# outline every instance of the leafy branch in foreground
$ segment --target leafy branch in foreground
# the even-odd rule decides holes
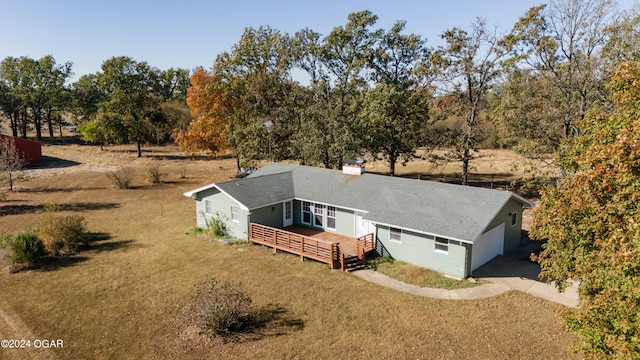
[[[591,113],[581,125],[585,132],[575,139],[571,149],[578,171],[573,177],[565,178],[559,187],[547,187],[535,212],[530,234],[535,238],[547,240],[539,257],[543,278],[556,281],[559,288],[563,290],[572,279],[580,281],[579,292],[582,303],[579,309],[565,311],[564,315],[568,325],[582,341],[581,348],[589,357],[627,359],[640,357],[640,292],[637,285],[640,281],[640,171],[640,122],[637,115],[640,104],[640,90],[637,85],[640,80],[640,63],[625,63],[613,76],[609,86],[616,109],[611,115]]]

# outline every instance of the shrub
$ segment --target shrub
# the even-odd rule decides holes
[[[129,168],[120,168],[118,171],[112,172],[106,174],[107,177],[113,185],[120,189],[130,189],[133,178],[132,170]]]
[[[203,234],[206,230],[200,227],[196,227],[198,226],[191,228],[186,231],[186,234],[191,235]]]
[[[209,217],[205,216],[206,227],[209,232],[215,236],[219,237],[228,236],[227,219],[223,218],[223,216],[217,212],[214,217]]]
[[[13,263],[23,265],[30,267],[39,264],[46,254],[43,243],[34,232],[21,232],[16,235],[5,240],[11,251],[11,256]]]
[[[253,315],[250,307],[252,299],[245,293],[240,284],[234,284],[227,282],[221,284],[213,278],[200,283],[197,287],[197,295],[193,304],[187,311],[187,316],[191,322],[203,331],[218,335],[225,335],[244,330],[252,323]]]
[[[76,215],[62,216],[58,214],[58,207],[54,204],[45,204],[45,213],[41,220],[38,233],[42,241],[47,252],[53,255],[68,255],[75,252],[79,244],[86,239],[86,219],[82,216]]]
[[[10,272],[13,268],[12,251],[9,245],[10,237],[9,235],[0,236],[0,272]]]
[[[152,184],[160,184],[162,175],[159,170],[159,168],[157,165],[153,165],[148,168],[146,172],[146,182]]]

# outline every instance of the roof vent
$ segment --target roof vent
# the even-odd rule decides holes
[[[364,173],[365,171],[364,161],[362,160],[348,159],[344,159],[342,162],[342,173],[344,174],[355,175],[360,175]]]

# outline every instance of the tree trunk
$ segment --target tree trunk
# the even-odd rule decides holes
[[[390,156],[389,158],[390,166],[390,176],[395,176],[395,167],[397,160],[398,159],[394,156]]]
[[[462,185],[467,185],[468,183],[468,174],[470,158],[470,151],[468,147],[464,148],[463,158],[462,181]]]
[[[41,119],[35,118],[34,119],[34,123],[36,131],[36,136],[38,141],[41,141],[42,139],[42,123]]]
[[[21,125],[21,137],[26,139],[27,135],[28,119],[25,112],[22,114]]]
[[[9,176],[9,181],[10,191],[13,191],[13,186],[12,171],[10,171],[8,172]]]
[[[141,148],[141,142],[137,142],[137,156],[138,158],[142,157]]]
[[[19,117],[17,113],[13,113],[15,114],[10,115],[10,125],[12,132],[12,136],[17,138],[18,136],[18,130],[19,124],[18,126]]]
[[[53,142],[54,138],[54,131],[50,112],[48,112],[47,117],[47,122],[49,134],[50,140],[50,142]]]

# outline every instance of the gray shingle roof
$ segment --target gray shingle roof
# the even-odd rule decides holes
[[[244,179],[225,182],[216,184],[219,189],[235,199],[237,201],[244,205],[249,209],[253,209],[284,201],[293,199],[295,194],[294,190],[293,179],[290,172],[275,173],[259,177],[248,177]]]
[[[505,204],[514,197],[527,206],[533,206],[526,200],[511,192],[442,183],[369,174],[358,175],[347,175],[338,170],[333,170],[297,165],[270,163],[244,179],[215,184],[220,189],[250,209],[253,209],[294,198],[327,204],[345,208],[367,212],[365,218],[374,222],[418,231],[465,241],[473,241],[482,233]]]

